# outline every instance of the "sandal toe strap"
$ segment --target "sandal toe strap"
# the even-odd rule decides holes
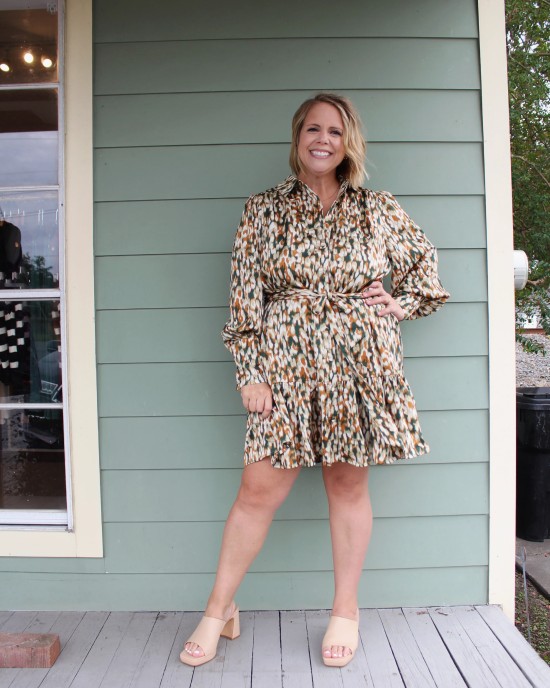
[[[358,622],[354,620],[342,617],[335,616],[331,616],[327,629],[322,642],[323,647],[338,646],[349,647],[354,653],[358,644]]]
[[[211,617],[203,616],[196,628],[186,642],[193,642],[200,646],[205,654],[215,651],[220,634],[227,622],[222,619]]]

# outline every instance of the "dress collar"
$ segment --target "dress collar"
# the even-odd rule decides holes
[[[308,189],[310,188],[304,183],[299,180],[296,175],[292,174],[275,187],[277,191],[278,191],[284,195],[288,195],[294,188],[298,183]],[[337,198],[341,196],[349,187],[349,180],[340,178],[339,176],[340,186],[339,192]]]

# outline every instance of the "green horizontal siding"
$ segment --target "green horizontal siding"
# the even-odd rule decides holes
[[[95,200],[101,201],[151,200],[197,198],[244,197],[274,185],[288,175],[288,144],[248,144],[237,146],[195,146],[98,149],[95,156]],[[483,193],[482,147],[477,143],[374,143],[369,146],[367,168],[371,171],[374,188],[389,190],[396,194],[444,194],[467,195]]]
[[[204,199],[182,200],[99,202],[95,204],[95,251],[97,256],[112,255],[149,255],[215,252],[231,252],[235,232],[243,210],[245,198],[232,199]],[[415,221],[419,224],[438,248],[484,248],[486,244],[484,196],[442,196],[398,196],[398,200]]]
[[[18,573],[3,573],[0,591],[0,609],[110,610],[147,611],[169,610],[202,611],[214,582],[214,574],[108,574]],[[365,570],[361,578],[359,590],[359,607],[430,606],[465,604],[485,604],[487,599],[487,566],[462,566],[409,569]],[[325,609],[331,607],[333,596],[333,572],[278,572],[274,573],[249,573],[240,587],[237,599],[241,610],[272,609]]]
[[[241,405],[240,396],[235,389],[235,370],[232,362],[194,362],[190,363],[120,364],[103,365],[99,367],[99,411],[101,417],[124,416],[222,415],[240,412]],[[487,408],[487,357],[459,357],[414,358],[405,360],[405,372],[414,391],[418,408],[423,410]]]
[[[97,44],[95,52],[95,95],[154,93],[270,90],[396,89],[479,89],[478,45],[475,39],[371,38],[300,39],[227,41],[219,40]]]
[[[269,143],[290,143],[290,122],[298,104],[310,96],[310,92],[302,91],[288,93],[257,91],[248,93],[176,93],[97,97],[95,101],[96,147],[116,147]],[[352,98],[361,115],[369,141],[481,141],[481,131],[479,95],[478,91],[435,91],[405,90],[401,91],[377,90],[358,92],[343,92]]]
[[[195,255],[123,256],[98,258],[96,262],[96,307],[101,310],[107,309],[209,307],[227,306],[229,301],[230,254],[206,254]],[[446,249],[438,252],[441,280],[451,295],[451,302],[485,301],[486,297],[486,259],[484,250],[474,249]]]
[[[430,518],[408,516],[404,518],[375,518],[373,530],[365,565],[369,570],[380,569],[467,566],[479,566],[488,564],[488,518],[484,515],[462,515]],[[105,528],[105,537],[109,554],[105,559],[106,573],[215,573],[219,552],[211,544],[221,542],[224,522],[214,522],[184,523],[108,523]],[[300,521],[282,520],[274,522],[262,551],[250,569],[251,572],[301,571],[331,571],[332,559],[328,519]],[[281,560],[283,550],[287,555]]]
[[[104,522],[121,522],[224,521],[236,495],[242,471],[240,466],[233,469],[103,471]],[[485,515],[488,507],[488,463],[461,463],[424,465],[420,456],[398,466],[392,464],[369,467],[369,489],[374,514],[377,518],[386,517],[469,515]],[[329,515],[320,468],[303,470],[286,501],[277,512],[276,520],[326,519]],[[469,489],[459,490],[457,485],[467,484]]]
[[[141,470],[238,468],[242,466],[244,437],[246,426],[246,411],[241,407],[239,415],[219,416],[115,417],[100,419],[101,462],[103,470]],[[432,450],[420,459],[414,458],[392,466],[396,467],[410,463],[487,462],[488,458],[489,435],[488,430],[488,412],[484,410],[454,410],[450,411],[419,411],[419,418],[424,435]]]
[[[317,0],[280,0],[276,3],[262,3],[260,7],[257,0],[234,0],[230,3],[218,3],[213,10],[212,3],[202,3],[189,0],[165,0],[154,5],[147,0],[96,0],[94,22],[96,42],[137,41],[141,43],[158,40],[189,40],[218,38],[296,37],[373,36],[378,37],[413,36],[457,38],[477,36],[476,1],[442,2],[438,0],[424,0],[420,3],[412,3],[401,0],[370,0],[353,4],[345,4],[334,13],[334,5],[327,6]]]
[[[229,308],[170,308],[164,309],[109,310],[97,312],[97,354],[99,363],[129,363],[176,362],[233,360],[231,354],[222,343],[221,330],[229,315]],[[486,305],[482,303],[451,303],[429,318],[404,321],[401,326],[406,357],[427,356],[459,356],[486,355],[488,351],[488,338],[486,318]],[[462,337],[464,323],[468,323],[470,338]]]

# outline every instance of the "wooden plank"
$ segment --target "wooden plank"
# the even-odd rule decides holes
[[[95,256],[196,253],[231,253],[235,233],[246,198],[176,200],[99,202],[94,205],[95,225]],[[461,196],[439,195],[399,196],[398,200],[403,207],[425,231],[432,242],[439,248],[486,248],[485,226],[484,200],[482,195]],[[250,192],[258,187],[255,183]]]
[[[95,149],[94,201],[137,201],[218,198],[243,198],[274,186],[287,176],[289,146],[285,144],[244,144],[240,145],[209,145]],[[481,195],[484,189],[482,148],[480,143],[413,142],[405,143],[370,143],[368,157],[369,185],[374,189],[387,190],[400,195]],[[423,162],[422,166],[417,165],[420,158]]]
[[[414,635],[409,627],[401,609],[396,608],[379,609],[378,612],[400,672],[402,678],[407,688],[436,688],[436,684],[417,644]]]
[[[14,613],[13,611],[0,611],[0,628],[1,630],[4,625],[11,617]]]
[[[165,670],[159,688],[189,688],[194,674],[194,668],[181,662],[179,656],[191,634],[198,624],[203,614],[202,612],[185,612],[182,615],[179,627],[167,661]]]
[[[251,685],[253,660],[254,634],[254,617],[255,615],[253,611],[240,611],[240,636],[234,640],[226,639],[226,645],[225,658],[223,666],[223,672],[221,684],[221,688],[235,688]]]
[[[490,669],[498,680],[502,688],[530,688],[531,682],[527,680],[521,671],[486,623],[473,606],[454,606],[453,613],[468,634]]]
[[[545,688],[550,683],[550,668],[517,630],[512,622],[508,619],[497,605],[486,605],[480,606],[476,605],[475,608],[504,647],[520,668],[532,685],[538,688]]]
[[[240,482],[242,472],[240,468],[223,470],[141,471],[108,471],[103,474],[104,522],[116,522],[225,521],[235,498]],[[487,467],[485,463],[410,465],[395,468],[395,464],[384,466],[373,466],[369,480],[372,505],[377,518],[479,514],[487,514]],[[277,520],[327,518],[328,512],[321,471],[313,469],[301,476],[277,514]],[[163,500],[150,500],[150,494],[163,495]],[[468,490],[457,490],[456,485],[469,485]],[[203,499],[208,492],[209,500]]]
[[[101,688],[129,688],[137,666],[158,616],[158,612],[135,612],[125,630],[124,635],[117,649],[101,683]]]
[[[208,41],[97,44],[95,50],[95,95],[147,93],[277,90],[317,90],[378,88],[445,89],[477,89],[479,85],[477,41],[472,39],[366,38],[291,39],[280,40]],[[261,55],[261,69],[258,69],[258,55]]]
[[[180,625],[182,612],[163,612],[158,615],[151,633],[140,658],[129,686],[133,688],[148,688],[159,686],[165,671],[168,657]]]
[[[90,688],[101,685],[102,680],[115,654],[132,618],[132,614],[128,612],[111,612],[96,641],[80,667],[70,688]]]
[[[373,684],[377,688],[399,688],[405,685],[392,652],[379,615],[377,609],[360,609],[360,619],[359,626],[362,643]]]
[[[180,255],[100,257],[96,261],[96,278],[99,282],[97,290],[97,309],[160,309],[189,307],[198,308],[228,307],[230,294],[229,289],[231,256],[223,254],[205,254],[199,255],[184,254]],[[438,272],[444,286],[451,294],[450,303],[486,301],[486,251],[478,249],[465,249],[449,250],[438,250],[439,265]],[[147,274],[164,275],[162,280],[142,279]]]
[[[135,309],[98,312],[96,322],[98,363],[184,362],[213,360],[232,360],[230,352],[224,347],[220,332],[229,317],[228,308],[176,308],[170,309]],[[486,305],[482,303],[450,303],[432,316],[401,322],[405,357],[487,355],[488,347]]]
[[[290,122],[295,111],[302,102],[311,96],[310,91],[274,92],[257,91],[233,93],[182,93],[104,96],[96,96],[94,103],[94,145],[99,148],[143,146],[269,143],[290,143]],[[479,95],[478,91],[382,90],[342,92],[352,99],[366,127],[369,143],[375,141],[482,141]]]
[[[63,648],[60,656],[55,664],[49,671],[41,684],[41,688],[68,688],[71,684],[85,658],[93,645],[109,614],[105,612],[87,612]]]
[[[283,685],[282,670],[280,615],[278,611],[255,611],[254,617],[253,661],[252,670],[252,680],[251,685],[263,688],[279,688]]]
[[[241,397],[235,390],[235,372],[233,362],[216,362],[128,364],[101,365],[98,372],[99,406],[100,417],[137,417],[195,415],[221,415],[240,414],[243,408]],[[437,357],[406,359],[404,368],[406,377],[412,389],[418,410],[488,409],[487,386],[487,357],[465,357]]]
[[[246,423],[245,415],[228,416],[192,416],[103,418],[100,422],[100,437],[102,464],[103,470],[172,469],[193,469],[234,468],[241,465]],[[486,410],[448,410],[444,411],[423,411],[419,413],[420,424],[431,448],[430,453],[422,457],[422,464],[488,461],[488,415]],[[15,570],[16,562],[11,568],[5,559],[2,563],[2,570]],[[19,567],[28,571],[32,562],[25,561]],[[416,463],[417,459],[408,459],[403,464]]]
[[[62,651],[67,644],[72,635],[84,617],[84,613],[80,612],[53,612],[53,614],[57,614],[57,618],[48,630],[50,630],[59,635]],[[42,683],[48,674],[48,669],[34,669],[30,670],[19,670],[9,688],[38,688]],[[49,612],[45,617],[43,612],[40,612],[34,621],[40,623],[41,618],[45,627],[52,617]],[[92,688],[90,685],[86,688]]]
[[[145,0],[119,0],[116,4],[105,0],[98,0],[95,9],[94,36],[95,42],[125,41],[180,40],[203,38],[245,38],[290,36],[303,37],[366,36],[388,36],[477,37],[477,18],[474,3],[469,0],[442,3],[437,0],[424,0],[421,6],[412,6],[399,0],[370,0],[368,4],[355,3],[338,17],[338,22],[334,22],[332,13],[333,5],[324,1],[303,0],[297,4],[289,0],[282,0],[275,5],[262,4],[260,12],[255,0],[234,0],[230,6],[223,3],[216,5],[214,22],[211,5],[179,0],[165,0],[154,8]]]
[[[14,606],[47,598],[51,607],[78,607],[82,602],[83,589],[86,590],[86,606],[121,611],[131,611],[141,607],[153,610],[173,608],[177,604],[181,609],[196,610],[198,600],[207,600],[214,583],[214,575],[205,573],[181,575],[177,574],[88,574],[84,589],[80,576],[53,574],[41,574],[40,587],[36,586],[36,574],[18,573],[3,574],[3,584],[11,587]],[[411,605],[466,604],[473,600],[475,604],[485,604],[488,578],[487,566],[463,566],[410,569],[365,569],[361,577],[359,599],[360,607]],[[287,572],[278,570],[272,573],[248,573],[239,591],[238,603],[242,609],[321,609],[334,593],[333,571],[317,571]]]
[[[414,607],[409,607],[402,610],[416,642],[428,667],[436,686],[444,686],[448,688],[465,688],[466,684],[447,650],[426,608]]]
[[[482,656],[454,614],[450,606],[429,609],[429,613],[455,663],[468,685],[479,685],[485,688],[499,688],[500,684],[493,674]]]
[[[488,565],[488,536],[487,517],[481,514],[455,516],[387,518],[376,517],[376,522],[369,546],[369,568],[383,569],[396,568],[416,568],[438,566]],[[104,539],[106,555],[106,570],[110,573],[184,573],[212,572],[217,569],[218,547],[212,545],[221,541],[224,522],[196,522],[190,530],[188,522],[155,522],[105,523]],[[328,521],[324,519],[310,520],[275,520],[271,526],[266,545],[249,569],[254,572],[276,571],[280,566],[281,552],[293,553],[285,559],[285,570],[325,570],[333,568]],[[174,548],[174,542],[185,542],[186,547]],[[395,543],[391,549],[386,546],[388,542]],[[149,543],[147,548],[142,547],[144,541]]]
[[[312,676],[310,664],[306,619],[304,611],[281,611],[280,615],[281,631],[281,647],[283,684],[284,688],[313,688]]]

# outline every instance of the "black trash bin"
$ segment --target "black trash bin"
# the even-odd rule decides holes
[[[516,459],[517,481],[516,488],[516,535],[525,540],[541,542],[550,536],[550,387],[525,387],[516,389],[517,446]]]

